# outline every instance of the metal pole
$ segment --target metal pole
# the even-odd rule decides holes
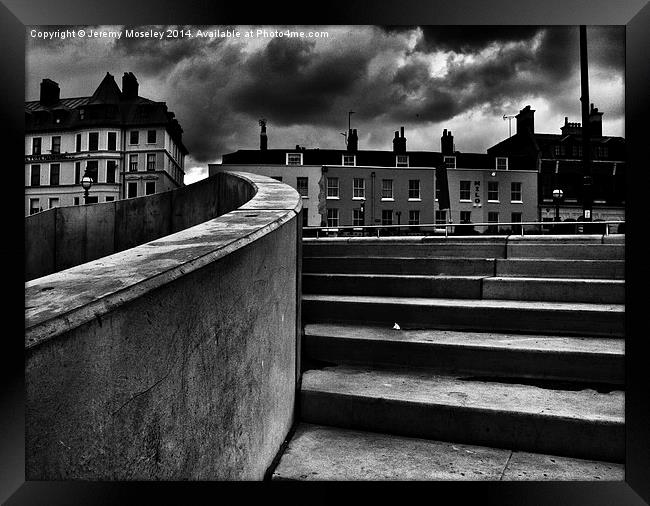
[[[592,197],[591,193],[592,187],[591,161],[590,142],[589,115],[589,96],[588,67],[586,25],[580,25],[580,50],[581,84],[582,128],[582,149],[583,171],[583,217],[585,221],[592,221]]]

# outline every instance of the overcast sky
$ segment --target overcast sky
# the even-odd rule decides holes
[[[59,83],[62,97],[90,96],[109,71],[120,87],[123,72],[134,72],[140,84],[140,96],[167,103],[184,129],[183,140],[191,155],[186,161],[186,184],[207,176],[207,163],[220,162],[222,154],[241,149],[259,148],[259,118],[266,118],[269,149],[300,146],[344,149],[349,110],[353,110],[352,127],[358,129],[360,149],[392,149],[393,132],[404,125],[408,150],[439,150],[442,129],[452,130],[457,151],[481,152],[508,136],[508,122],[502,118],[530,105],[535,111],[535,131],[558,134],[566,116],[572,121],[581,122],[579,39],[579,27],[477,27],[459,26],[429,27],[315,26],[303,27],[171,27],[190,31],[192,38],[126,38],[125,29],[165,31],[168,27],[48,27],[27,27],[26,100],[38,100],[40,81],[47,77]],[[590,99],[603,113],[603,135],[624,136],[624,26],[587,27]],[[69,37],[46,40],[29,35],[32,28],[42,31],[72,29],[122,31],[122,38]],[[257,29],[272,31],[284,29],[325,32],[328,36],[296,38],[257,36]],[[210,31],[239,30],[239,37],[197,36],[197,30]],[[254,37],[245,37],[246,30],[253,30]]]

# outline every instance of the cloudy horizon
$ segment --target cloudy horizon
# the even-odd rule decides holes
[[[439,150],[442,129],[452,130],[457,151],[482,152],[508,136],[508,123],[502,115],[513,115],[529,104],[535,111],[535,131],[558,134],[566,116],[573,122],[581,122],[579,40],[578,26],[498,26],[384,27],[368,26],[292,27],[288,29],[325,32],[328,36],[292,38],[263,36],[244,38],[243,33],[260,27],[171,27],[190,31],[191,37],[162,39],[125,37],[45,39],[29,36],[30,28],[52,31],[74,27],[28,27],[26,58],[26,100],[38,100],[40,81],[45,77],[60,83],[61,97],[90,96],[108,71],[120,86],[123,72],[133,72],[139,81],[141,96],[166,103],[184,129],[183,140],[191,155],[186,159],[186,184],[207,176],[207,164],[219,162],[223,154],[241,149],[259,148],[259,118],[266,118],[269,149],[295,147],[344,149],[349,110],[355,111],[351,118],[352,128],[358,128],[359,149],[392,149],[393,132],[404,125],[408,150]],[[624,27],[620,26],[587,27],[590,101],[603,113],[603,135],[624,136]],[[239,30],[240,37],[195,36],[198,31]],[[124,31],[125,27],[92,27],[97,30]],[[127,27],[163,31],[170,27]],[[270,31],[287,27],[263,27]]]

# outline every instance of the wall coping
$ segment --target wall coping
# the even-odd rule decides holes
[[[302,208],[302,200],[297,191],[285,184],[266,176],[229,170],[228,173],[251,185],[255,192],[253,198],[235,210],[197,225],[126,250],[30,281],[25,283],[25,349],[30,349],[50,339],[95,319],[101,324],[103,316],[116,308],[153,290],[230,254],[279,228],[298,214]]]
[[[303,237],[303,243],[315,244],[322,243],[398,243],[481,243],[486,242],[493,243],[526,242],[531,243],[550,242],[563,243],[572,242],[604,244],[611,243],[625,243],[625,234],[611,234],[607,235],[601,234],[537,235],[522,236],[518,234],[512,235],[501,235],[487,236],[483,235],[471,236],[433,236],[355,237]]]

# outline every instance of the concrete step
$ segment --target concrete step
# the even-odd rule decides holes
[[[625,304],[625,281],[621,280],[585,279],[542,278],[520,277],[513,278],[505,277],[493,277],[491,278],[483,278],[481,294],[483,299],[496,299],[532,301],[586,302],[604,304]]]
[[[410,257],[425,258],[448,257],[479,258],[506,258],[506,245],[505,238],[496,238],[488,240],[461,240],[456,238],[445,241],[428,241],[423,238],[416,240],[388,240],[381,238],[351,238],[347,239],[319,239],[303,241],[303,257],[339,256],[354,257]]]
[[[320,370],[310,370],[303,373],[301,395],[301,420],[309,423],[499,448],[622,463],[625,455],[624,393],[619,390],[604,394],[589,389],[579,391],[553,390],[527,385],[465,380],[453,375],[442,375],[420,370],[366,368],[358,366],[339,366]]]
[[[335,274],[307,273],[303,275],[303,294],[378,295],[404,297],[420,297],[474,299],[490,299],[544,301],[610,303],[623,304],[625,300],[625,282],[621,280],[600,280],[549,278],[454,276],[399,275],[373,274]]]
[[[446,330],[394,330],[387,325],[382,327],[338,324],[306,324],[304,330],[303,353],[306,358],[337,364],[405,366],[430,369],[445,372],[503,377],[536,378],[618,385],[624,385],[624,340],[616,338],[572,337],[450,331]]]
[[[616,243],[608,244],[581,244],[535,243],[532,244],[523,242],[509,241],[507,248],[507,258],[531,258],[597,260],[625,260],[625,245]]]
[[[348,295],[387,295],[403,297],[431,297],[476,299],[481,297],[481,276],[437,276],[415,275],[357,274],[303,274],[302,280],[303,293],[335,294]]]
[[[566,335],[624,337],[624,306],[619,304],[602,304],[466,299],[434,299],[430,298],[304,294],[302,298],[302,319],[307,323],[346,322],[392,324],[396,322],[403,328],[426,328],[526,333],[538,333],[548,335]]]
[[[300,423],[272,475],[273,480],[371,481],[388,480],[412,481],[419,480],[467,480],[512,481],[529,480],[624,481],[624,465],[616,463],[593,461],[480,446],[459,444],[378,433],[349,430],[326,426]]]
[[[351,257],[347,256],[341,257],[331,256],[329,257],[304,257],[302,267],[304,273],[380,274],[442,275],[473,276],[491,276],[495,274],[495,260],[488,258],[462,258],[442,257],[420,258],[410,256],[402,257]]]
[[[552,277],[567,278],[598,279],[624,279],[625,271],[625,262],[621,260],[600,260],[526,259],[496,259],[496,276],[511,276],[537,277],[554,278]]]

